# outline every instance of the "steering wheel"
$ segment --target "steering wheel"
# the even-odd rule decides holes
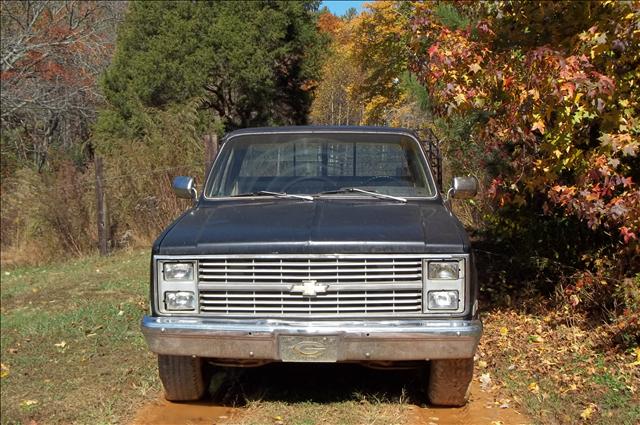
[[[328,183],[331,188],[322,190],[329,190],[334,189],[337,187],[334,181],[326,177],[318,176],[302,176],[288,183],[282,187],[281,192],[287,192],[292,187],[304,182],[310,181],[314,181],[324,183]]]
[[[363,186],[367,186],[374,182],[379,181],[381,182],[384,181],[394,182],[401,183],[402,186],[406,186],[406,185],[405,181],[399,178],[391,176],[386,175],[382,175],[380,176],[375,176],[370,178],[363,183]]]

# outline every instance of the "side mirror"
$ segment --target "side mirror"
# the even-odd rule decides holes
[[[450,190],[450,194],[452,198],[461,199],[468,199],[472,198],[477,194],[478,190],[478,180],[474,177],[469,176],[465,177],[454,177],[453,182],[452,188]]]
[[[172,183],[172,187],[177,197],[196,200],[197,198],[197,192],[195,186],[194,180],[192,177],[184,176],[178,176],[174,178]]]

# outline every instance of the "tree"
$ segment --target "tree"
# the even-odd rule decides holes
[[[409,18],[414,8],[413,4],[387,1],[366,4],[364,11],[359,15],[353,10],[340,19],[326,11],[320,15],[320,29],[329,34],[332,40],[330,56],[323,68],[323,76],[318,86],[311,114],[312,121],[325,124],[360,124],[420,127],[425,117],[423,89],[408,71],[408,56]]]
[[[599,312],[616,323],[615,329],[637,339],[640,302],[637,289],[640,276],[640,155],[640,73],[640,2],[541,2],[511,1],[474,3],[448,2],[419,3],[411,22],[410,67],[428,91],[433,113],[460,135],[449,153],[485,179],[484,228],[496,248],[509,253],[518,273],[528,269],[536,272],[531,285],[544,293],[554,293],[569,312],[577,308],[590,312]]]
[[[315,124],[330,125],[361,125],[363,110],[362,103],[356,92],[363,83],[363,74],[352,53],[353,49],[352,33],[353,29],[352,23],[345,18],[339,18],[325,10],[319,15],[319,29],[330,36],[331,42],[329,49],[330,53],[322,68],[322,75],[316,90],[310,113],[311,122]]]
[[[450,4],[423,4],[414,18],[411,47],[414,54],[411,67],[428,89],[440,116],[453,118],[474,114],[478,118],[473,134],[474,141],[483,146],[487,154],[479,160],[490,166],[491,184],[489,192],[498,204],[541,209],[546,212],[557,207],[584,220],[591,229],[612,228],[625,243],[637,239],[640,228],[640,192],[636,183],[640,175],[637,153],[640,129],[637,117],[640,95],[638,64],[640,60],[640,33],[637,28],[640,17],[640,7],[634,2],[559,2],[551,4],[534,2],[503,2],[457,6],[461,16],[472,16],[465,28],[447,24],[442,12],[452,8]]]
[[[126,5],[120,2],[35,1],[1,2],[2,33],[0,73],[2,110],[1,114],[2,138],[3,174],[9,172],[5,167],[13,157],[13,166],[20,164],[32,164],[40,171],[46,164],[52,149],[68,153],[85,147],[90,134],[90,127],[95,117],[95,111],[102,98],[97,88],[97,77],[105,68],[110,58],[115,37],[115,28]]]
[[[199,97],[202,111],[206,111],[207,121],[219,120],[228,128],[276,124],[299,124],[305,122],[311,98],[310,94],[318,74],[324,44],[316,29],[317,2],[257,1],[259,2],[143,2],[133,3],[120,32],[116,55],[103,80],[103,87],[111,108],[102,114],[102,128],[132,129],[131,136],[144,135],[144,108],[164,108],[172,104],[182,104]]]
[[[364,105],[364,122],[370,124],[391,124],[390,116],[398,107],[404,103],[403,90],[400,83],[408,67],[408,23],[414,7],[410,2],[377,1],[368,4],[361,14],[351,20],[351,24],[353,28],[352,43],[352,54],[365,76],[363,83],[357,87],[357,94]]]

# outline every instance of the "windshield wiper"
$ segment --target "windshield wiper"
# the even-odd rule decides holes
[[[314,196],[326,195],[330,194],[351,193],[360,193],[370,195],[370,196],[382,199],[390,199],[405,203],[408,202],[406,198],[384,194],[375,191],[362,189],[355,187],[345,187],[340,189],[325,191],[314,194]]]
[[[241,194],[232,195],[232,197],[239,197],[268,196],[272,196],[280,198],[292,198],[312,201],[314,200],[313,196],[307,195],[302,195],[290,194],[283,192],[259,191],[254,192],[244,193]]]

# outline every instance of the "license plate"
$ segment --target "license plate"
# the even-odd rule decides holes
[[[279,349],[280,357],[283,362],[336,362],[337,358],[338,336],[301,336],[281,335],[279,338]]]

